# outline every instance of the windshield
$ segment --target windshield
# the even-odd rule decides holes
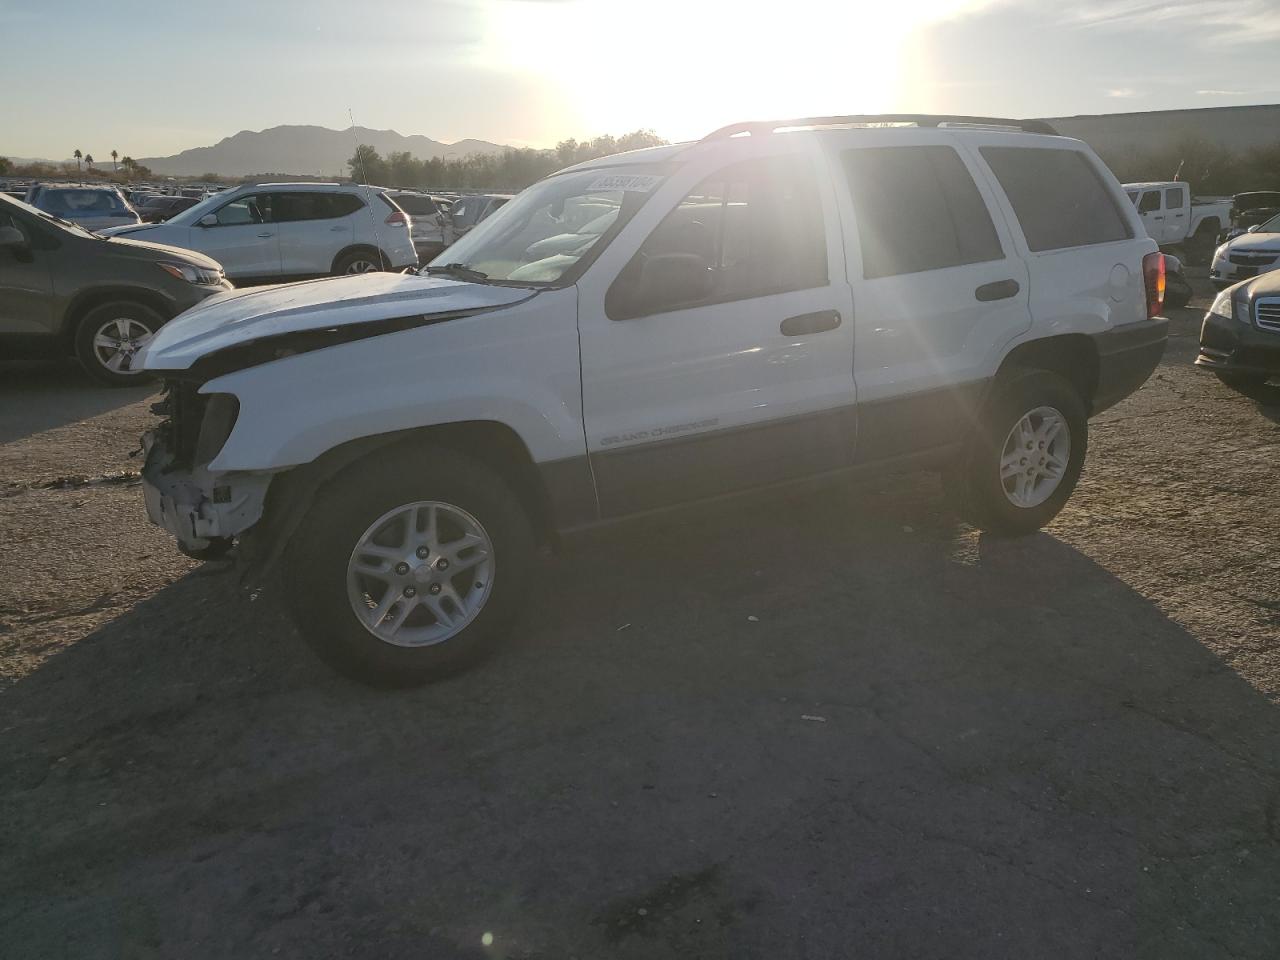
[[[200,218],[216,209],[229,200],[227,192],[222,192],[214,194],[187,208],[169,219],[168,223],[176,225],[190,225],[196,223]]]
[[[596,169],[550,177],[530,187],[509,202],[438,257],[431,267],[457,264],[484,275],[486,279],[543,285],[557,282],[581,263],[585,265],[634,214],[663,180],[664,171],[654,166],[635,167]]]
[[[1257,233],[1280,233],[1280,213],[1260,224],[1254,232]]]

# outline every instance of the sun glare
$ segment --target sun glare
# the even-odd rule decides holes
[[[640,5],[572,0],[566,3],[538,4],[497,0],[491,10],[486,57],[551,83],[562,98],[564,129],[579,135],[652,127],[671,140],[693,139],[720,125],[742,119],[830,113],[869,112],[909,109],[914,98],[903,47],[913,30],[979,5],[971,0],[923,0],[895,7],[871,0],[796,0],[778,4],[657,0]]]

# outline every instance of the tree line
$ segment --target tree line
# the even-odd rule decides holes
[[[575,139],[562,140],[554,149],[509,148],[499,153],[425,159],[417,159],[407,152],[392,152],[383,158],[373,146],[361,143],[348,163],[353,180],[376,185],[415,189],[455,190],[459,189],[516,191],[566,166],[603,156],[668,143],[649,129],[642,129],[617,137],[606,135],[580,142]]]

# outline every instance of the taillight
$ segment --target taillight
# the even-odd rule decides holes
[[[386,218],[385,223],[388,225],[404,225],[408,223],[407,218],[403,211],[395,210]]]
[[[1166,266],[1164,254],[1159,252],[1144,255],[1142,267],[1147,300],[1147,315],[1149,319],[1158,316],[1163,308],[1166,286]]]

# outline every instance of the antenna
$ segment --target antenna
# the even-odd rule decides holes
[[[360,152],[360,145],[356,131],[352,109],[349,106],[348,111],[353,143],[355,143],[355,151],[353,155],[360,169],[360,180],[367,189],[371,189],[365,169],[363,156]],[[385,270],[387,265],[383,257],[381,241],[377,215],[374,211],[371,196],[367,205],[371,219],[375,240],[377,244],[379,265]]]

